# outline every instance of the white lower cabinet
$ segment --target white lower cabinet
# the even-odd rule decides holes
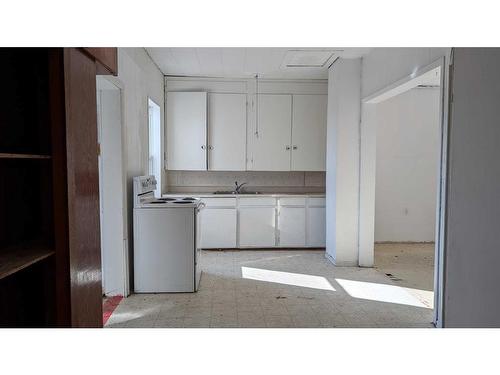
[[[239,212],[239,243],[240,247],[275,247],[276,243],[275,216],[276,210],[274,206],[270,207],[240,207]]]
[[[236,236],[237,230],[237,212],[236,208],[205,208],[201,213],[201,240],[202,248],[236,248],[237,246]]]
[[[309,207],[307,211],[307,227],[308,231],[307,246],[310,247],[326,247],[326,214],[325,207]]]
[[[306,207],[279,207],[278,228],[279,233],[278,236],[279,240],[278,247],[305,247],[306,243]]]
[[[246,197],[218,197],[202,198],[206,206],[201,212],[201,247],[206,249],[233,248],[268,248],[279,247],[283,248],[318,247],[325,247],[326,239],[325,198],[317,197],[281,197],[277,198],[268,196],[256,197]]]

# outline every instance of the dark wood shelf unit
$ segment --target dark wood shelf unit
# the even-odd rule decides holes
[[[55,254],[55,250],[49,249],[42,245],[30,244],[32,245],[18,246],[7,249],[3,249],[0,255],[0,280],[24,269]]]
[[[51,159],[52,155],[46,155],[26,154],[22,154],[4,153],[0,153],[0,159],[47,159]]]
[[[0,48],[0,68],[4,74],[0,98],[0,327],[102,327],[102,294],[99,207],[99,186],[96,95],[96,74],[117,74],[117,48]]]

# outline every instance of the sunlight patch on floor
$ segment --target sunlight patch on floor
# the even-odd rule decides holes
[[[328,280],[324,277],[312,275],[294,273],[246,267],[241,267],[242,278],[288,285],[310,288],[333,291],[335,290]]]
[[[395,285],[390,285],[370,282],[339,279],[335,279],[346,292],[351,296],[355,298],[391,303],[400,304],[425,308],[430,308],[406,290],[407,288],[400,287]]]

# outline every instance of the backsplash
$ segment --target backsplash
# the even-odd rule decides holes
[[[239,184],[247,182],[242,190],[257,191],[264,193],[321,193],[325,192],[325,172],[273,172],[241,171],[237,172],[215,171],[167,171],[167,192],[173,193],[180,192],[178,193],[213,192],[219,190],[232,190],[236,180]]]

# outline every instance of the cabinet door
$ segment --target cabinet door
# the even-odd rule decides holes
[[[326,247],[326,214],[325,207],[309,207],[307,211],[307,224],[308,232],[307,247]]]
[[[253,164],[252,169],[262,171],[290,171],[290,155],[292,110],[291,112],[292,100],[291,95],[273,95],[261,94],[258,96],[257,121],[256,134],[254,135],[252,147]]]
[[[305,247],[306,243],[306,207],[280,207],[278,219],[279,237],[279,247]]]
[[[238,171],[246,169],[246,120],[247,116],[246,105],[246,94],[209,94],[209,133],[208,137],[209,157],[209,170],[215,170]]]
[[[237,220],[236,208],[206,208],[201,211],[201,248],[237,248],[236,235],[237,230],[236,226]]]
[[[167,164],[167,168],[171,170],[207,170],[207,153],[206,140],[207,118],[207,93],[203,92],[168,92],[166,98],[166,122]]]
[[[242,207],[239,211],[239,239],[241,247],[274,247],[276,243],[275,222],[275,207]]]
[[[326,171],[326,136],[327,114],[327,95],[294,95],[293,99],[292,144],[291,169],[295,171]]]

